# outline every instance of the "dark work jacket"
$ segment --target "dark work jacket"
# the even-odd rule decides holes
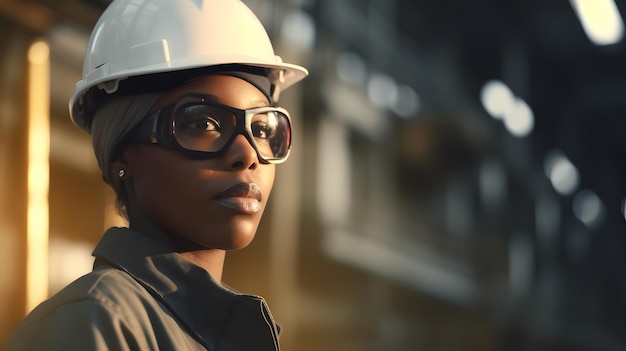
[[[270,351],[279,350],[278,329],[265,302],[261,297],[238,294],[215,282],[207,271],[185,259],[169,247],[127,228],[110,228],[95,249],[96,262],[92,272],[80,278],[32,311],[14,331],[6,347],[10,350],[203,350],[219,351],[250,350]]]

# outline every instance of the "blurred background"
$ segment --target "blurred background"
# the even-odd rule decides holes
[[[309,67],[311,74],[303,83],[282,95],[281,104],[291,111],[297,130],[291,159],[279,167],[275,190],[255,242],[248,248],[228,255],[224,281],[240,291],[265,296],[283,329],[281,338],[284,350],[626,350],[626,45],[623,40],[625,0],[244,0],[263,21],[282,59]],[[38,303],[92,268],[90,252],[107,226],[123,224],[112,209],[112,195],[101,180],[88,135],[71,125],[66,104],[82,71],[82,59],[90,31],[109,0],[0,0],[0,249],[0,346],[17,322]]]

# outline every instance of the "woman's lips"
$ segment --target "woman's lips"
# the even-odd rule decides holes
[[[229,208],[237,210],[244,213],[255,213],[261,210],[262,193],[259,186],[254,183],[240,183],[234,185],[227,189],[218,196],[217,202]]]

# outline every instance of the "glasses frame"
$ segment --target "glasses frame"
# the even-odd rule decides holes
[[[275,106],[269,106],[246,109],[240,109],[213,101],[214,97],[197,94],[191,94],[184,97],[191,97],[168,105],[150,114],[129,134],[131,141],[149,144],[155,144],[179,151],[194,158],[203,159],[215,158],[223,155],[237,136],[241,134],[246,138],[255,151],[260,162],[266,164],[279,164],[285,162],[291,152],[291,117],[286,109]],[[175,135],[175,119],[176,111],[180,108],[194,103],[218,107],[230,112],[235,116],[236,122],[233,133],[219,151],[201,151],[188,149],[180,145]],[[289,136],[286,154],[282,157],[265,157],[260,153],[253,136],[251,127],[252,117],[257,114],[265,112],[279,112],[286,116],[289,128],[288,132]]]

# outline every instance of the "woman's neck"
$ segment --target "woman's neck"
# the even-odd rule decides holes
[[[129,225],[130,229],[139,232],[172,248],[172,250],[178,253],[184,258],[207,271],[217,283],[221,283],[222,275],[225,259],[226,250],[216,249],[208,249],[180,236],[165,231],[150,221],[140,218],[130,218]]]
[[[180,255],[191,262],[205,269],[213,278],[217,282],[221,284],[222,275],[225,258],[225,250],[211,249],[202,249],[198,250],[179,252]]]

